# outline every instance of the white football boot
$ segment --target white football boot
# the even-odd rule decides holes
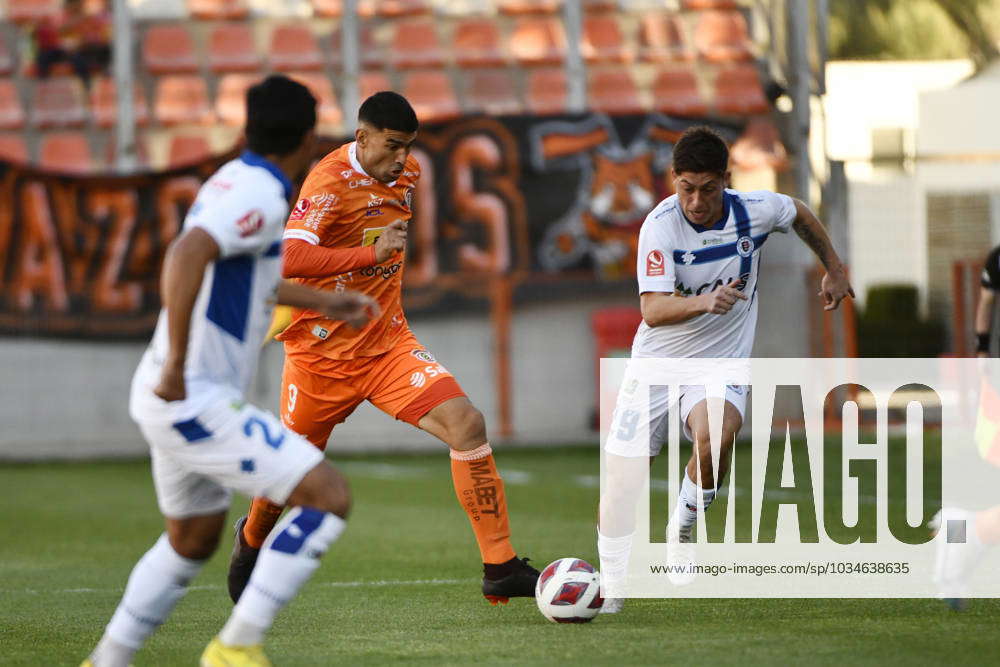
[[[676,527],[673,522],[669,522],[666,529],[667,563],[671,569],[668,573],[668,578],[673,585],[678,586],[688,585],[694,581],[695,575],[693,568],[697,563],[695,545],[692,539],[692,526],[682,530]]]
[[[937,542],[933,581],[937,585],[939,593],[938,597],[957,610],[963,609],[966,603],[965,599],[968,595],[968,581],[985,552],[985,548],[980,542],[975,533],[975,512],[954,508],[942,508],[927,525],[934,533]],[[964,535],[958,527],[961,521],[965,522]]]

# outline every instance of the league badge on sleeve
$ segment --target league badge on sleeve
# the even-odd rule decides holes
[[[290,220],[303,220],[311,207],[313,202],[306,198],[300,198],[296,204],[289,217]]]
[[[665,271],[664,260],[664,256],[662,252],[658,250],[651,250],[647,256],[646,261],[646,277],[663,276]]]

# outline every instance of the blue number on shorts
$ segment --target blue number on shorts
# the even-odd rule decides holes
[[[264,440],[268,446],[274,449],[279,448],[283,442],[285,436],[284,432],[280,431],[275,435],[271,433],[266,422],[258,417],[254,416],[249,418],[245,423],[243,427],[244,434],[248,437],[252,437],[253,426],[258,425],[263,435]]]
[[[617,434],[618,439],[627,441],[633,439],[636,434],[636,429],[640,416],[640,412],[633,410],[625,410],[619,419],[619,426]]]

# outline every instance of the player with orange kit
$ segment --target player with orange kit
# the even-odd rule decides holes
[[[383,91],[370,96],[360,107],[355,140],[329,153],[309,174],[284,232],[284,276],[314,287],[357,290],[377,300],[382,316],[357,331],[310,310],[294,310],[291,324],[277,337],[286,344],[280,411],[284,424],[324,450],[333,427],[347,418],[364,399],[386,413],[434,435],[449,446],[454,490],[472,525],[484,564],[483,595],[494,604],[516,597],[532,597],[539,572],[517,556],[511,544],[504,487],[487,439],[484,419],[449,372],[422,346],[410,329],[402,309],[401,290],[407,225],[412,215],[412,197],[421,169],[410,152],[417,135],[418,122],[411,105],[399,94]],[[254,498],[249,514],[237,522],[235,543],[229,573],[229,596],[238,600],[252,572],[258,551],[284,509],[263,498]]]

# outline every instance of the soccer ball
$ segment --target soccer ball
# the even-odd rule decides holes
[[[535,599],[541,613],[550,621],[560,623],[583,623],[591,621],[599,612],[604,602],[600,594],[600,575],[589,563],[581,559],[571,557],[558,559],[544,568],[537,581]]]

